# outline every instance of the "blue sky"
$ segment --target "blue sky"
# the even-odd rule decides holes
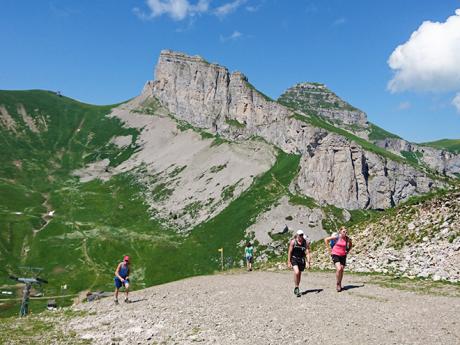
[[[460,34],[460,10],[460,0],[387,0],[383,1],[353,0],[129,0],[120,1],[98,0],[0,1],[0,89],[42,89],[59,90],[67,96],[95,104],[117,103],[137,95],[146,81],[153,78],[153,70],[161,49],[171,49],[202,56],[209,61],[243,72],[258,89],[276,99],[283,91],[297,82],[312,81],[324,83],[346,101],[366,112],[370,121],[411,141],[420,142],[446,138],[460,138]]]

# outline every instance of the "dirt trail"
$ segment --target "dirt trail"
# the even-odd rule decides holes
[[[49,194],[47,193],[42,193],[42,196],[44,200],[41,205],[44,206],[46,210],[46,211],[41,217],[44,223],[39,229],[33,229],[33,237],[34,237],[41,231],[46,228],[53,218],[51,214],[52,210],[53,211],[51,206],[49,202]]]
[[[73,308],[88,311],[86,316],[74,318],[66,326],[67,330],[75,330],[79,337],[90,339],[96,344],[191,344],[197,342],[219,344],[435,344],[460,344],[459,299],[459,286],[451,286],[451,296],[436,296],[382,287],[372,284],[373,276],[346,276],[344,282],[348,289],[340,293],[335,292],[333,273],[306,273],[300,288],[305,293],[298,299],[293,293],[292,274],[288,272],[251,272],[197,277],[158,286],[135,292],[130,296],[134,303],[115,305],[111,298],[80,305]]]

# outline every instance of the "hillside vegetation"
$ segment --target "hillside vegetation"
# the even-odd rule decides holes
[[[70,172],[93,160],[108,158],[115,164],[122,161],[137,149],[134,143],[121,150],[109,142],[113,135],[131,135],[134,141],[138,133],[134,130],[123,128],[118,120],[105,117],[113,106],[96,106],[85,104],[45,91],[34,90],[30,91],[0,91],[1,122],[0,153],[2,160],[0,168],[0,244],[0,284],[9,284],[8,274],[31,274],[21,266],[42,267],[44,276],[52,282],[47,288],[50,295],[60,295],[60,285],[67,284],[72,293],[103,284],[110,274],[107,269],[115,263],[121,252],[133,250],[132,246],[126,244],[126,238],[134,238],[146,231],[160,231],[159,226],[148,218],[141,200],[137,197],[138,190],[128,176],[121,176],[105,184],[98,181],[82,185]],[[163,230],[160,235],[152,235],[160,238],[164,237]],[[99,249],[104,242],[104,252]]]
[[[456,154],[460,153],[460,139],[444,139],[436,141],[421,143],[421,145],[428,146],[449,151]]]
[[[287,193],[287,187],[297,171],[299,157],[280,152],[272,169],[256,179],[252,186],[236,199],[228,192],[231,204],[217,216],[199,225],[185,237],[156,220],[145,201],[145,186],[139,183],[135,173],[121,173],[104,182],[99,178],[83,184],[71,172],[94,161],[110,159],[110,166],[119,164],[139,150],[136,141],[138,130],[124,127],[116,118],[106,116],[114,106],[91,106],[51,93],[49,91],[0,91],[1,120],[1,148],[2,164],[0,168],[0,282],[7,290],[12,288],[8,274],[23,275],[31,274],[21,266],[43,267],[42,276],[51,282],[44,287],[46,295],[72,294],[87,289],[112,290],[113,272],[122,255],[130,254],[133,262],[133,289],[174,280],[193,275],[211,273],[220,268],[220,255],[217,249],[224,248],[226,268],[240,264],[241,250],[237,245],[245,236],[244,230],[254,221],[257,215]],[[0,303],[1,313],[7,314],[16,313],[18,301],[4,302]],[[122,148],[112,143],[112,136],[131,136],[131,143]],[[43,303],[33,302],[32,309],[41,308]],[[67,285],[68,290],[61,290],[62,285]]]

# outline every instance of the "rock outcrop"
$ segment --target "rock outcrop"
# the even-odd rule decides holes
[[[286,238],[292,238],[298,229],[303,229],[307,238],[312,241],[316,241],[324,238],[327,234],[322,225],[322,221],[324,217],[322,210],[318,207],[307,207],[303,205],[294,205],[290,203],[288,197],[284,197],[268,211],[260,214],[255,223],[246,229],[246,233],[260,244],[265,246],[269,246],[269,252],[273,252],[277,255],[281,255],[285,252]],[[284,238],[278,240],[273,238],[285,234]]]
[[[386,138],[381,140],[375,141],[376,145],[396,154],[411,155],[416,160],[441,174],[452,176],[460,173],[460,154],[456,154],[445,150],[442,150],[431,147],[411,143],[403,139],[395,138]]]
[[[343,137],[333,136],[328,136],[317,149],[309,154],[302,155],[301,164],[301,170],[295,184],[296,190],[312,197],[319,202],[331,204],[350,209],[366,208],[383,209],[394,206],[402,201],[407,200],[411,195],[429,192],[434,186],[439,184],[414,168],[410,166],[385,159],[374,153],[366,151],[356,144],[347,142]]]
[[[430,278],[434,280],[444,280],[454,282],[460,282],[460,191],[457,189],[440,196],[412,205],[405,205],[393,212],[371,222],[356,225],[350,229],[354,246],[347,261],[347,265],[350,270],[358,272],[372,272],[389,273],[401,276],[412,277]],[[320,246],[317,256],[317,263],[320,268],[331,268],[331,263],[330,257],[324,253],[324,247]]]
[[[142,97],[154,97],[177,118],[231,140],[245,140],[255,137],[259,137],[289,153],[302,154],[302,166],[294,185],[297,192],[343,208],[386,208],[399,203],[412,195],[426,192],[442,184],[409,166],[366,151],[356,143],[342,136],[314,126],[295,115],[293,111],[270,99],[253,88],[241,72],[230,73],[226,68],[216,64],[211,64],[197,56],[193,57],[170,51],[162,51],[155,72],[155,80],[147,83]],[[354,123],[367,124],[364,113],[357,112],[348,119]]]

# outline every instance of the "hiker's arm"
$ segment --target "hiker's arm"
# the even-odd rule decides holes
[[[120,269],[121,263],[119,263],[115,271],[115,276],[121,281],[123,281],[123,278],[119,275],[119,271]]]
[[[347,254],[348,253],[351,251],[351,250],[353,246],[352,240],[350,238],[348,241],[349,245]]]
[[[332,252],[332,250],[330,246],[330,241],[335,238],[332,236],[328,236],[330,237],[326,237],[324,240],[327,251],[328,249],[329,254],[333,253]]]
[[[307,244],[306,253],[307,260],[308,266],[306,267],[311,268],[311,258],[310,243]]]
[[[291,260],[291,254],[293,246],[293,241],[291,240],[289,245],[288,254],[288,268],[291,268],[292,267]]]

